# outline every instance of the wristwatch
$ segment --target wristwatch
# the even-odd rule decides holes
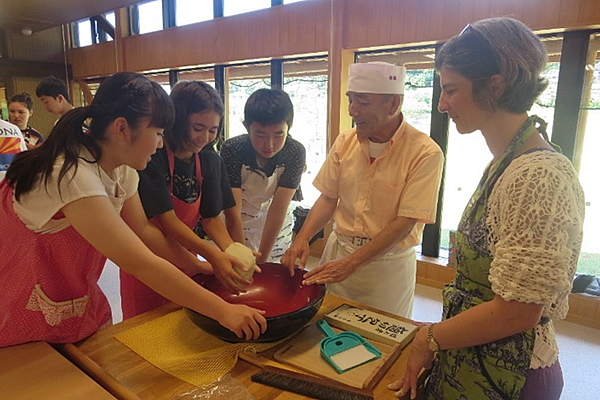
[[[435,339],[433,335],[433,326],[436,324],[432,324],[428,326],[427,343],[428,349],[434,353],[438,353],[440,349],[439,350],[439,345],[437,341]]]

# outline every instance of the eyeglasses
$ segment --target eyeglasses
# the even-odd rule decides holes
[[[479,41],[480,45],[483,45],[490,54],[497,67],[498,63],[496,52],[487,37],[469,23],[462,29],[462,30],[458,36],[471,36],[472,40]]]
[[[462,30],[459,34],[459,36],[461,36],[466,33],[470,31],[474,31],[474,30],[469,22]]]
[[[486,37],[469,23],[463,28],[463,29],[458,36],[461,36],[466,35],[471,33],[478,37],[479,39],[483,40],[483,42],[491,48],[490,43]]]

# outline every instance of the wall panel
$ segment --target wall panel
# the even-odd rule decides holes
[[[464,23],[463,26],[470,22],[489,17],[490,15],[490,0],[472,0],[468,2],[472,10],[472,14],[464,14],[464,19],[462,18]],[[471,17],[472,18],[467,18],[467,15]]]
[[[582,23],[588,25],[597,27],[600,19],[600,5],[598,0],[581,0],[579,7],[579,12],[577,21],[571,22],[570,20],[568,27],[576,27]],[[571,0],[564,0],[561,2],[565,3],[566,7],[570,7]]]
[[[390,33],[398,29],[402,29],[402,36],[406,38],[410,42],[416,41],[417,35],[417,13],[418,11],[417,2],[408,2],[404,4],[401,2],[393,2],[393,6],[391,16],[402,15],[402,18],[392,18],[392,24]],[[390,36],[390,42],[392,39]]]
[[[444,18],[440,22],[441,32],[447,31],[453,27],[464,25],[467,25],[462,23],[464,20],[468,21],[471,19],[466,16],[472,14],[472,2],[467,3],[464,1],[458,0],[454,2],[447,2],[444,6]],[[461,5],[463,9],[466,8],[466,14],[461,14],[460,11]]]
[[[361,49],[379,47],[387,47],[405,43],[414,43],[442,41],[458,33],[466,24],[483,18],[509,15],[521,20],[536,31],[600,27],[600,7],[597,0],[529,0],[525,2],[518,0],[447,0],[347,0],[344,39],[346,49]],[[374,25],[380,30],[378,35],[370,34]],[[391,18],[391,23],[386,23]]]
[[[122,69],[137,71],[163,70],[206,65],[235,63],[260,59],[279,58],[327,52],[329,48],[330,22],[331,8],[342,15],[343,28],[340,34],[343,49],[352,50],[389,47],[405,44],[440,42],[458,33],[467,23],[492,16],[513,15],[537,31],[600,27],[600,8],[597,0],[507,0],[501,2],[493,0],[346,0],[339,2],[331,0],[314,0],[275,7],[142,35],[118,38],[122,46]],[[75,78],[105,76],[116,71],[115,50],[109,43],[69,51]]]
[[[308,54],[327,51],[329,44],[329,0],[319,0],[266,9],[244,14],[221,18],[181,27],[177,27],[149,34],[127,37],[123,41],[125,68],[129,70],[143,71],[225,63],[301,54]]]
[[[71,65],[74,79],[91,78],[101,76],[106,76],[117,72],[116,46],[114,41],[84,47],[72,49],[68,52],[68,60]]]
[[[529,6],[530,8],[537,4],[537,9],[540,14],[540,24],[544,25],[547,27],[566,26],[560,23],[561,20],[567,21],[569,20],[568,15],[562,14],[566,9],[561,9],[561,0],[544,0],[542,5],[539,1],[535,1],[527,4],[525,7]],[[578,1],[571,1],[568,8],[578,9]],[[517,16],[520,14],[516,14]]]

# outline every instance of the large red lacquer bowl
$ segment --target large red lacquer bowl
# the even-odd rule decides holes
[[[306,286],[302,285],[302,277],[305,272],[298,270],[291,278],[287,268],[280,264],[272,263],[260,263],[261,273],[255,273],[253,277],[253,283],[246,288],[246,292],[235,294],[231,293],[218,281],[214,275],[197,275],[193,279],[207,289],[211,291],[230,303],[246,305],[266,311],[267,331],[256,340],[250,340],[254,342],[272,342],[286,337],[300,329],[316,314],[322,303],[326,292],[326,285],[316,285]],[[211,334],[223,340],[230,342],[242,342],[246,339],[240,339],[233,333],[213,319],[198,313],[190,309],[186,309],[187,315],[194,324]]]

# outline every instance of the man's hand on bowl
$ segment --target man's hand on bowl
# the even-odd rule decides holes
[[[280,263],[288,268],[291,277],[293,277],[296,269],[304,270],[306,263],[310,253],[308,242],[299,241],[295,241],[290,248],[286,251],[284,255],[281,259]],[[299,264],[295,264],[298,258],[300,258]]]

